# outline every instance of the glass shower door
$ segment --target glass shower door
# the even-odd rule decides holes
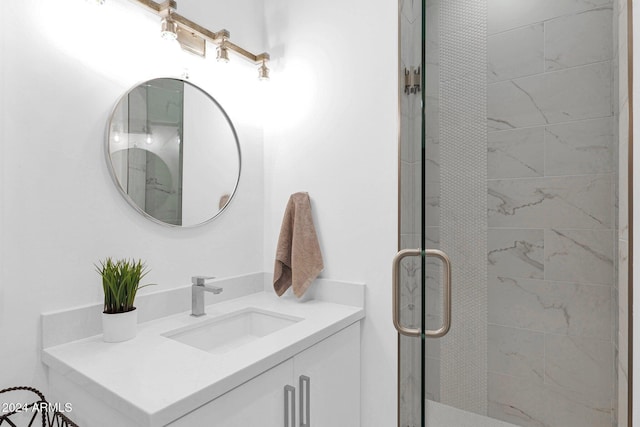
[[[425,204],[423,181],[424,139],[423,100],[422,15],[422,1],[400,0],[399,5],[399,109],[401,121],[399,148],[399,208],[398,251],[414,250],[413,254],[394,259],[394,302],[394,325],[409,333],[398,333],[398,427],[419,427],[424,425],[424,402],[426,397],[425,368],[425,338],[421,332],[425,327],[423,313],[426,295],[424,275],[426,260],[420,248],[425,248],[425,233],[423,217]]]
[[[617,157],[626,160],[625,86],[623,41],[616,38],[625,32],[625,1],[465,0],[399,0],[399,108],[401,123],[399,158],[399,253],[394,262],[394,322],[398,332],[398,427],[540,427],[618,427],[627,426],[627,244],[622,183],[626,178]],[[428,332],[442,328],[451,322],[447,334]],[[450,312],[448,276],[451,280]]]

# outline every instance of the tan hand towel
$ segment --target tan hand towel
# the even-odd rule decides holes
[[[308,193],[304,192],[291,194],[285,211],[277,247],[273,281],[274,289],[279,297],[291,286],[296,297],[300,298],[324,267],[321,253],[311,213],[311,207]]]

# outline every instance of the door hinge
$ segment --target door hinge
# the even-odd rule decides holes
[[[421,91],[421,71],[420,66],[416,68],[412,66],[404,69],[405,79],[405,85],[404,90],[405,94],[415,94]]]

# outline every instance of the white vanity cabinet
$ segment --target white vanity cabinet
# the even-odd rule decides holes
[[[360,323],[356,322],[258,376],[173,422],[168,425],[172,427],[188,427],[209,425],[219,427],[243,427],[250,426],[273,427],[317,427],[350,426],[356,427],[360,425]]]

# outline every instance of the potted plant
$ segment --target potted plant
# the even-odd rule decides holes
[[[140,286],[140,281],[148,272],[146,265],[141,261],[120,259],[115,261],[108,257],[96,267],[97,272],[101,275],[104,294],[104,308],[102,317],[103,329],[103,340],[107,342],[116,342],[125,341],[135,337],[137,324],[137,313],[134,303],[137,290],[150,284]]]

